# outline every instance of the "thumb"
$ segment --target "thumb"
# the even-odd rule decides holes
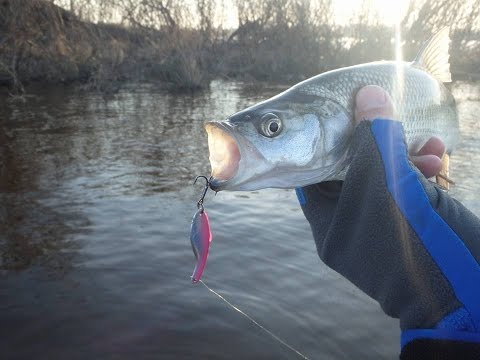
[[[372,120],[376,118],[381,118],[392,119],[394,116],[394,106],[391,98],[387,92],[381,87],[372,85],[368,85],[359,90],[356,96],[355,104],[355,120],[357,123],[365,119]]]

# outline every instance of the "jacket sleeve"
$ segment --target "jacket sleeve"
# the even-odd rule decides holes
[[[355,131],[351,148],[351,163],[344,182],[329,182],[307,186],[298,191],[304,213],[311,226],[319,255],[326,264],[344,276],[379,303],[386,314],[399,319],[402,332],[402,358],[412,358],[408,353],[413,345],[427,347],[469,343],[477,352],[480,338],[480,220],[448,194],[425,179],[408,160],[402,124],[391,120],[376,120],[372,122],[362,122]]]

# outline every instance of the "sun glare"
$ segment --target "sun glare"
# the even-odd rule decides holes
[[[349,22],[354,21],[354,16],[363,7],[369,8],[373,14],[377,14],[379,22],[388,25],[394,25],[399,22],[407,10],[410,2],[410,0],[395,0],[391,1],[379,0],[334,0],[333,3],[334,18],[336,23],[340,25],[347,25]],[[233,0],[223,0],[224,7],[227,11],[224,15],[225,24],[227,28],[234,28],[238,27],[238,15]],[[310,0],[313,2],[316,0]]]
[[[410,0],[396,0],[392,1],[376,0],[334,0],[333,3],[335,19],[337,23],[344,25],[351,21],[353,17],[361,8],[366,6],[373,12],[377,14],[379,22],[388,25],[393,25],[401,18],[408,8]]]

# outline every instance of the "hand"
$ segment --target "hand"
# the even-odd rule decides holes
[[[351,158],[345,179],[310,185],[296,190],[302,209],[311,227],[319,256],[329,267],[341,274],[369,296],[378,301],[385,313],[399,319],[402,332],[400,359],[456,359],[477,358],[480,353],[480,236],[480,220],[447,193],[425,179],[440,172],[440,157],[445,149],[440,139],[432,138],[414,155],[407,153],[402,123],[395,120],[392,101],[382,88],[367,86],[359,91],[356,98],[355,120],[359,123],[353,131],[351,146]],[[426,176],[420,175],[411,162]],[[371,123],[361,120],[372,119]]]
[[[370,85],[359,90],[356,96],[355,121],[358,123],[364,120],[372,120],[376,118],[394,119],[394,106],[388,93],[380,87]],[[442,168],[442,164],[441,159],[445,151],[445,145],[438,137],[432,137],[426,143],[416,154],[410,154],[410,159],[415,166],[419,169],[426,178],[429,178],[439,174]]]

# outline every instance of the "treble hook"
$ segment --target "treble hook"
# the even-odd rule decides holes
[[[209,188],[211,178],[209,179],[205,176],[200,175],[195,178],[193,185],[195,185],[198,179],[200,178],[204,178],[206,182],[206,184],[203,192],[201,197],[198,201],[197,204],[197,208],[202,210],[204,209],[203,204],[204,199]]]

